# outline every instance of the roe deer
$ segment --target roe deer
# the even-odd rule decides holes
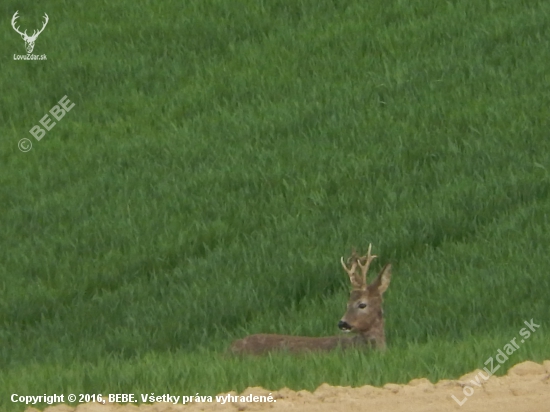
[[[341,264],[349,276],[353,288],[347,306],[347,311],[338,323],[339,329],[345,332],[355,332],[357,336],[351,337],[306,337],[272,334],[255,334],[233,342],[229,350],[234,354],[249,354],[258,355],[277,350],[286,350],[293,353],[312,351],[328,351],[339,347],[344,348],[364,345],[380,349],[385,349],[385,342],[384,323],[382,305],[382,296],[390,284],[391,274],[391,264],[386,264],[372,284],[367,284],[366,275],[372,260],[378,256],[370,254],[372,245],[369,245],[367,255],[361,257],[353,250],[347,262],[347,266],[342,256]],[[361,274],[358,273],[360,267]]]

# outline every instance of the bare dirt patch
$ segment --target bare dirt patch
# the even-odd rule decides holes
[[[432,412],[460,411],[469,412],[493,411],[504,412],[516,411],[527,412],[550,412],[550,361],[545,361],[542,365],[528,361],[516,365],[508,371],[507,375],[500,377],[490,376],[486,381],[484,376],[489,376],[483,371],[477,370],[463,376],[457,380],[443,380],[435,384],[425,379],[415,379],[405,385],[387,384],[381,388],[366,386],[357,388],[343,387],[335,387],[323,384],[313,392],[284,389],[272,392],[261,388],[249,388],[238,396],[254,395],[263,396],[271,395],[276,402],[228,402],[222,405],[213,395],[213,402],[182,404],[161,403],[136,405],[101,404],[93,403],[79,405],[75,408],[63,404],[46,408],[44,412],[147,412],[242,411],[336,412],[353,411]],[[28,408],[25,412],[40,412],[36,409]]]

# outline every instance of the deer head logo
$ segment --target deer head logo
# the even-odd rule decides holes
[[[47,14],[44,15],[45,20],[41,29],[37,31],[36,29],[31,36],[28,36],[26,32],[21,32],[17,26],[16,28],[16,21],[18,17],[18,11],[16,11],[12,19],[11,23],[13,28],[17,33],[21,35],[21,36],[25,42],[25,46],[27,51],[27,54],[31,54],[34,48],[35,42],[40,33],[44,30],[49,20],[49,18]]]

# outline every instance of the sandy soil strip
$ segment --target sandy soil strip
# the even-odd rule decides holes
[[[463,376],[457,380],[443,380],[434,385],[426,379],[415,379],[405,385],[387,384],[382,388],[367,386],[357,388],[343,387],[335,387],[323,384],[313,392],[301,391],[297,392],[287,389],[270,392],[262,388],[249,388],[237,396],[272,396],[272,402],[241,402],[235,398],[227,400],[227,394],[221,394],[227,402],[216,402],[215,395],[212,402],[181,404],[160,403],[136,405],[100,404],[96,403],[80,404],[76,408],[66,405],[58,405],[46,408],[43,412],[159,412],[234,411],[337,412],[359,411],[424,412],[445,412],[449,411],[478,412],[496,411],[501,412],[550,412],[550,361],[545,361],[542,365],[528,361],[516,365],[503,377],[490,376],[485,371],[477,370]],[[40,412],[34,408],[27,408],[25,412]],[[228,395],[238,395],[232,392]]]

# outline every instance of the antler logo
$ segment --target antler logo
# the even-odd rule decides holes
[[[12,19],[11,23],[13,28],[17,33],[21,35],[21,36],[25,42],[25,46],[27,51],[27,54],[31,54],[34,48],[35,42],[40,33],[44,30],[49,20],[49,18],[47,14],[44,15],[45,20],[41,29],[37,31],[36,29],[31,36],[28,36],[26,32],[21,32],[15,24],[18,17],[18,11],[16,11]]]

